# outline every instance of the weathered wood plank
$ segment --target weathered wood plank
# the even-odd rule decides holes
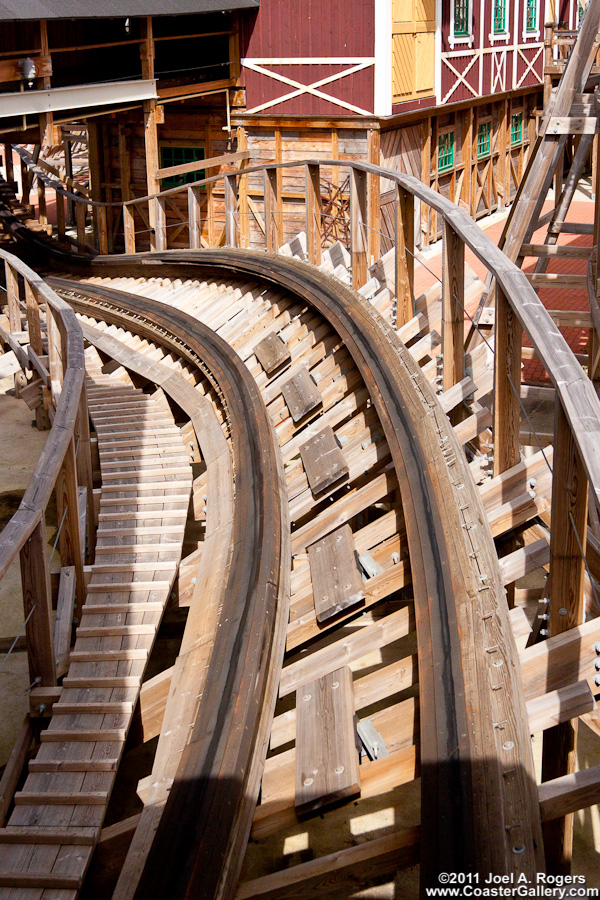
[[[342,799],[358,795],[360,791],[360,779],[358,755],[354,732],[354,700],[351,671],[348,667],[344,667],[302,686],[296,692],[297,719],[296,728],[296,810],[299,815],[309,813]]]
[[[306,367],[302,366],[292,377],[281,386],[282,393],[294,422],[299,422],[309,413],[322,404],[322,396]]]
[[[278,334],[270,333],[263,338],[254,348],[254,352],[258,360],[265,371],[269,375],[290,361],[291,355],[289,348]]]
[[[331,427],[328,426],[300,447],[300,454],[310,487],[314,494],[322,492],[348,474],[349,468]]]
[[[342,611],[363,601],[365,597],[361,575],[358,567],[353,536],[350,526],[346,524],[309,547],[308,552],[316,617],[318,622],[322,622]]]

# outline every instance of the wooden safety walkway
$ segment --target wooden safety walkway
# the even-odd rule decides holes
[[[40,750],[31,762],[23,789],[15,795],[15,806],[6,828],[0,831],[0,897],[49,898],[71,900],[80,888],[103,820],[147,663],[178,568],[192,485],[191,471],[180,434],[162,391],[157,398],[134,388],[127,376],[103,374],[97,352],[88,350],[88,392],[90,413],[98,438],[102,478],[96,558],[91,570],[86,599],[59,701],[54,704],[49,726],[41,735]]]

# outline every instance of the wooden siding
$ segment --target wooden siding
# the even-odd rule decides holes
[[[290,59],[309,58],[317,60],[340,58],[372,58],[374,54],[374,0],[285,0],[261,0],[260,8],[254,24],[248,19],[242,39],[243,57],[250,59]],[[367,111],[373,111],[374,73],[371,67],[325,85],[319,90]],[[292,92],[294,87],[242,66],[242,80],[247,92],[247,106],[249,110]],[[296,97],[268,107],[268,113],[278,115],[345,115],[354,113],[334,103],[306,93]],[[351,68],[350,64],[341,65],[320,63],[296,65],[270,65],[264,67],[303,85],[309,85]]]
[[[268,162],[284,162],[309,158],[318,159],[366,160],[368,156],[368,129],[316,129],[296,130],[285,128],[270,131],[246,125],[246,139],[253,165]],[[284,170],[281,177],[281,187],[284,211],[283,222],[283,239],[285,243],[306,229],[305,194],[305,172],[303,167]],[[264,184],[260,174],[249,177],[249,212],[247,230],[248,246],[257,249],[265,249],[265,237],[262,224],[264,220]],[[322,167],[321,182],[322,196],[343,186],[350,171],[343,168]]]
[[[98,117],[102,195],[103,200],[118,202],[125,198],[143,197],[147,195],[146,167],[144,133],[141,111],[132,110],[113,117]],[[189,110],[168,106],[165,111],[165,123],[158,126],[159,145],[183,146],[203,148],[205,158],[218,156],[228,152],[228,134],[222,129],[226,122],[225,110],[209,109]],[[187,193],[184,189],[180,194],[170,197],[166,208],[168,248],[188,247],[187,206]],[[210,229],[213,236],[218,237],[225,227],[224,202],[221,189],[220,197],[217,191],[211,199],[206,193],[201,200],[202,234],[206,239]],[[139,251],[150,249],[147,205],[134,206],[134,221],[136,233],[136,247]],[[108,226],[110,236],[121,231],[121,211],[117,208],[108,208]],[[129,158],[130,177],[128,186],[123,184],[120,148]],[[115,250],[123,249],[116,244]]]
[[[425,118],[419,124],[384,132],[381,136],[381,165],[395,170],[412,174],[454,202],[461,204],[475,219],[487,215],[507,205],[512,201],[526,165],[529,149],[535,137],[536,121],[535,111],[543,106],[541,92],[536,91],[516,98],[476,105],[454,113],[445,112]],[[433,211],[423,205],[415,214],[417,225],[414,233],[420,236],[420,246],[426,246],[439,237],[441,224]],[[391,245],[394,234],[394,193],[390,190],[391,184],[382,183],[382,230],[390,239],[384,243],[384,249]],[[446,171],[438,172],[438,141],[440,133],[453,132],[453,167]],[[478,124],[490,122],[490,153],[478,158],[477,134]],[[522,117],[522,141],[511,146],[510,132],[512,116],[520,113]]]

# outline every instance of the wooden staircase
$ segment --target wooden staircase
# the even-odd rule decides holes
[[[102,478],[96,560],[92,567],[76,641],[58,701],[54,703],[48,728],[41,733],[41,745],[29,768],[23,789],[15,795],[13,811],[6,828],[0,830],[0,898],[22,896],[14,890],[52,890],[55,900],[72,899],[80,888],[101,827],[148,660],[177,573],[191,491],[191,472],[178,429],[162,392],[158,399],[135,389],[121,368],[106,375],[96,350],[87,350],[89,408],[98,438]]]

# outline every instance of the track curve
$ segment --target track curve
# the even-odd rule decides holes
[[[274,255],[235,250],[164,253],[105,258],[84,265],[70,260],[68,268],[82,275],[188,278],[219,274],[254,278],[283,288],[310,305],[338,333],[363,378],[385,434],[400,487],[409,544],[419,648],[423,837],[421,845],[421,889],[435,885],[441,871],[516,872],[534,873],[543,869],[541,833],[526,716],[520,688],[517,660],[492,541],[480,501],[451,428],[421,372],[398,339],[356,293],[310,266]],[[110,289],[51,279],[49,283],[81,312],[93,306],[109,321],[123,321],[143,335],[145,318],[164,332],[151,338],[169,344],[168,334],[192,333],[199,323],[164,305]],[[502,665],[501,691],[491,660]],[[151,867],[154,891],[164,874]],[[519,816],[519,833],[510,830],[516,809]],[[205,337],[214,354],[214,337]],[[496,722],[505,722],[501,733],[494,727]]]

